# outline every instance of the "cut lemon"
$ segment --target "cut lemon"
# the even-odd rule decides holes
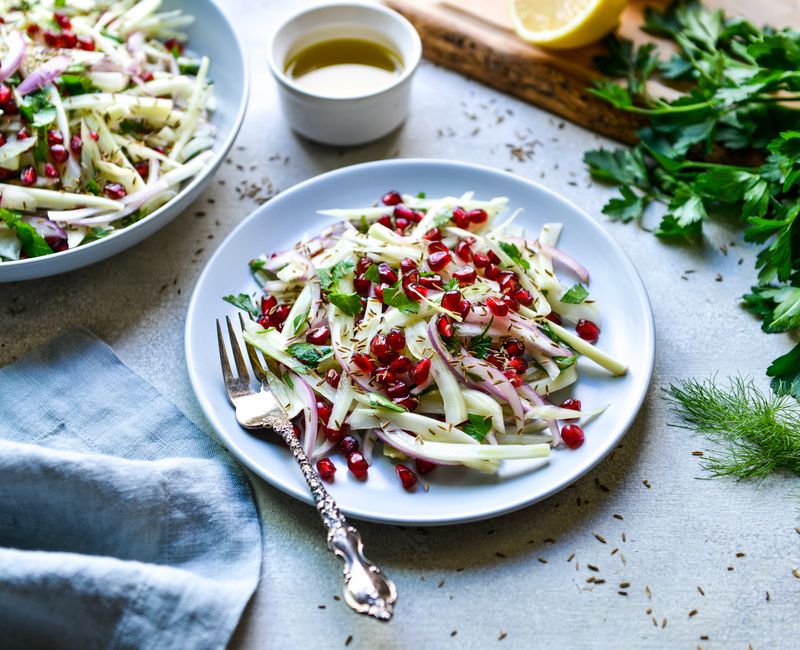
[[[616,27],[628,0],[508,0],[509,13],[516,32],[522,38],[531,43],[545,47],[561,49],[581,47],[597,41]]]

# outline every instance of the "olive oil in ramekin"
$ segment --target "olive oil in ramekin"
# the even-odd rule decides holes
[[[398,54],[383,45],[370,40],[358,38],[337,38],[318,42],[301,49],[286,61],[285,73],[297,84],[306,90],[321,96],[336,98],[357,97],[379,91],[391,85],[403,71],[403,63]]]

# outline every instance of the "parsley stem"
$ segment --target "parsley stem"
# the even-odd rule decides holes
[[[634,113],[646,115],[663,115],[690,112],[712,107],[716,104],[711,100],[692,104],[682,105],[676,106],[672,105],[668,105],[662,108],[647,109],[635,106],[618,106],[623,110]]]

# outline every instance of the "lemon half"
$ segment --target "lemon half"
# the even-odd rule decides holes
[[[560,49],[575,48],[595,42],[614,29],[619,22],[619,18],[628,0],[508,0],[509,14],[517,34],[526,41],[541,46]]]

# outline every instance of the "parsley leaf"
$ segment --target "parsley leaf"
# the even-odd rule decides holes
[[[772,377],[771,387],[775,394],[780,396],[787,395],[791,395],[796,399],[800,400],[800,342],[788,353],[774,360],[767,370],[767,375]]]
[[[232,295],[224,296],[223,300],[248,313],[254,317],[259,317],[259,311],[251,295],[245,293],[241,293],[237,295]]]
[[[617,220],[625,222],[641,218],[649,202],[647,197],[638,195],[625,184],[619,187],[623,198],[611,198],[602,209],[602,212],[607,215],[613,220]]]
[[[315,368],[324,360],[331,357],[333,353],[332,347],[328,346],[319,346],[304,342],[297,342],[287,346],[287,352],[302,363],[311,368]]]
[[[21,244],[22,250],[31,257],[36,257],[46,255],[53,253],[52,249],[47,243],[42,235],[37,231],[35,227],[26,221],[23,221],[20,214],[0,207],[0,218],[10,229],[14,230]]]
[[[371,282],[380,282],[380,278],[378,266],[377,264],[371,264],[367,269],[364,274],[365,278]]]
[[[486,417],[474,414],[469,414],[467,422],[462,426],[462,430],[468,435],[481,442],[492,428],[492,418],[489,416]]]
[[[355,293],[350,293],[330,292],[328,296],[329,301],[347,315],[354,316],[360,313],[362,309],[361,299],[359,295]]]
[[[530,264],[527,260],[523,258],[521,253],[517,246],[513,243],[499,241],[498,244],[502,251],[509,257],[510,257],[515,264],[526,270],[530,270]]]
[[[27,94],[24,98],[22,103],[19,107],[19,111],[23,118],[35,128],[46,127],[53,123],[56,119],[56,110],[49,100],[49,91],[45,90],[41,90]]]
[[[317,270],[322,290],[335,290],[339,280],[353,272],[355,266],[352,261],[346,260],[329,267],[324,267]]]
[[[397,412],[407,412],[407,409],[401,405],[393,402],[381,394],[375,393],[370,393],[369,398],[370,407],[381,408]]]
[[[419,303],[408,297],[403,288],[400,280],[394,287],[386,287],[383,291],[383,304],[395,307],[403,313],[410,314],[415,314],[419,312]]]
[[[560,302],[570,304],[580,304],[588,297],[589,293],[580,283],[576,283],[560,297]]]

